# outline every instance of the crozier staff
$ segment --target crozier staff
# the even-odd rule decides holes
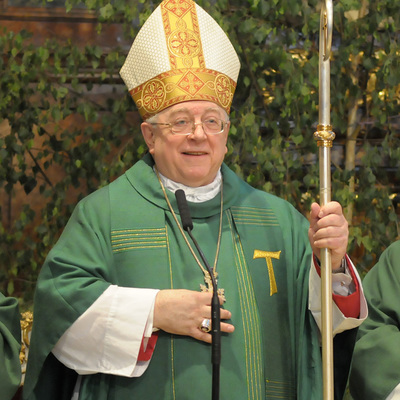
[[[174,191],[183,188],[188,202],[196,237],[217,278],[220,290],[222,344],[220,399],[271,399],[277,393],[287,398],[321,399],[322,387],[318,322],[320,310],[318,264],[319,248],[331,249],[334,284],[339,289],[334,296],[334,334],[359,326],[366,311],[356,271],[346,255],[348,228],[339,203],[331,202],[323,207],[313,204],[310,223],[286,201],[250,187],[223,163],[230,124],[229,113],[240,67],[238,58],[227,36],[211,17],[192,1],[164,0],[148,19],[136,37],[120,72],[144,121],[140,126],[150,153],[118,179],[87,197],[78,204],[59,241],[49,254],[40,275],[36,292],[34,322],[24,397],[28,399],[119,399],[210,399],[211,376],[209,320],[211,316],[210,278],[181,226]],[[345,351],[341,371],[345,383],[351,351]]]

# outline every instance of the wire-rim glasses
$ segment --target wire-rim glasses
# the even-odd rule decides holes
[[[187,136],[194,133],[196,126],[201,125],[204,132],[209,135],[216,135],[222,133],[229,122],[230,121],[225,121],[215,118],[210,118],[198,123],[190,120],[178,120],[172,123],[151,123],[151,125],[156,125],[167,126],[170,128],[172,135],[185,135]]]

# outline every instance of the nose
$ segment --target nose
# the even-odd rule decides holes
[[[193,124],[192,137],[206,137],[206,134],[203,127],[203,123],[202,122],[198,122]],[[197,129],[200,127],[202,129]]]

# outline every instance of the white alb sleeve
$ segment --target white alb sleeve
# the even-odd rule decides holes
[[[159,293],[157,289],[128,288],[111,285],[104,292],[70,327],[59,340],[52,351],[56,358],[66,366],[82,375],[97,373],[111,374],[129,377],[140,376],[148,366],[149,362],[137,362],[142,340],[151,336],[152,330],[155,296]]]
[[[387,400],[393,400],[400,399],[400,382],[393,390],[386,399]]]
[[[368,314],[366,300],[363,291],[361,280],[356,269],[350,259],[346,268],[351,268],[358,281],[360,290],[360,314],[359,318],[347,318],[341,311],[332,299],[332,320],[333,336],[344,331],[358,327],[366,318]],[[314,265],[314,261],[312,259],[309,281],[309,309],[312,313],[315,320],[320,330],[321,330],[321,280]],[[332,286],[336,293],[340,295],[347,295],[351,293],[352,280],[351,277],[344,273],[340,273],[338,274],[333,274],[332,281]]]

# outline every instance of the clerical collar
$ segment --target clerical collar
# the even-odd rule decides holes
[[[220,192],[222,179],[222,175],[219,169],[218,172],[213,182],[207,185],[198,187],[191,187],[174,181],[164,176],[159,172],[158,172],[161,180],[165,188],[174,193],[176,190],[180,189],[184,190],[187,200],[191,202],[195,202],[199,203],[207,201],[213,199]]]

